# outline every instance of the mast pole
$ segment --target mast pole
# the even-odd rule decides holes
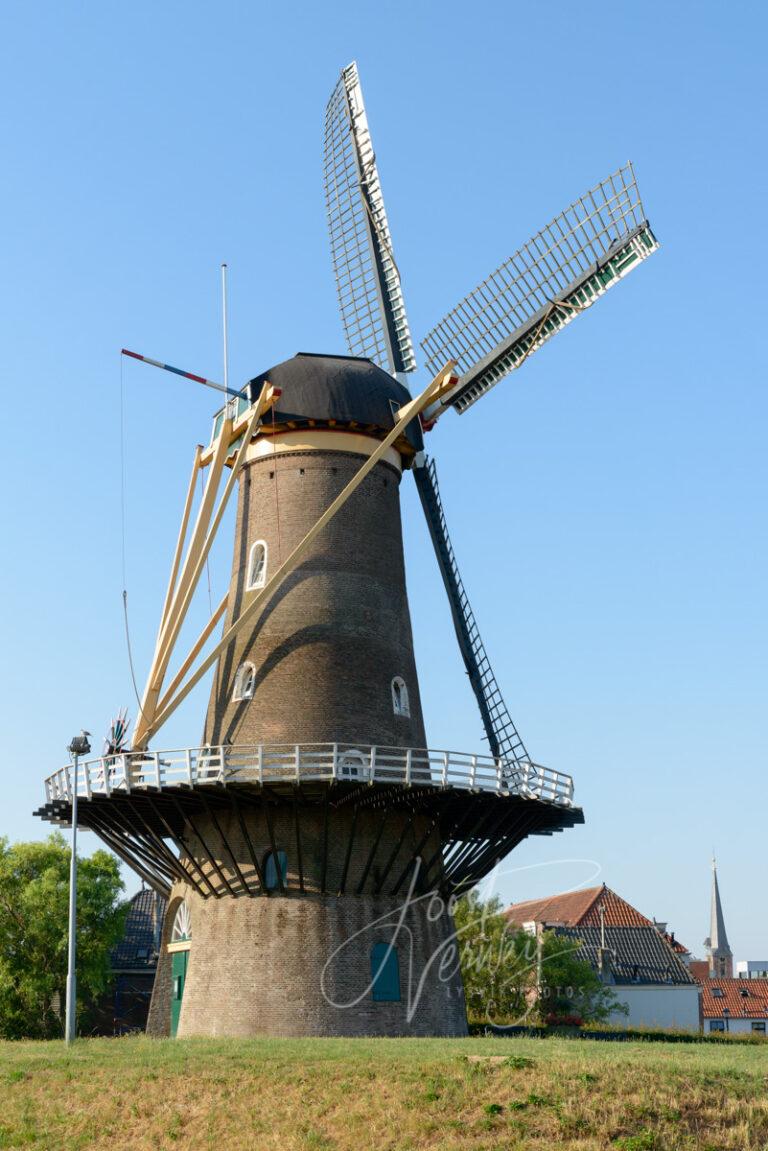
[[[222,291],[222,311],[223,333],[223,378],[224,388],[228,390],[228,311],[227,288],[227,264],[222,262],[221,267]]]

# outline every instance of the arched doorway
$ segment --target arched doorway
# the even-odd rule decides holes
[[[177,1033],[186,979],[191,937],[191,925],[189,908],[186,902],[182,900],[177,909],[172,928],[168,951],[171,956],[171,974],[172,978],[171,997],[171,1012],[170,1033],[173,1038]]]

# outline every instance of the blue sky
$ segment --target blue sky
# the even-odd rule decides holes
[[[218,264],[231,265],[231,378],[245,379],[300,350],[343,351],[325,230],[321,175],[323,111],[341,66],[358,60],[412,329],[419,338],[475,283],[576,196],[631,157],[661,251],[467,414],[443,419],[431,441],[458,560],[509,707],[535,759],[574,775],[585,828],[520,846],[499,886],[504,897],[518,899],[586,881],[594,873],[697,950],[708,930],[709,856],[716,846],[727,927],[737,957],[768,956],[768,928],[754,913],[764,865],[762,782],[766,765],[766,355],[760,325],[765,303],[764,5],[680,4],[334,3],[316,4],[24,4],[0,9],[0,151],[0,333],[5,404],[0,725],[5,749],[0,833],[19,839],[46,833],[31,813],[71,734],[84,725],[100,737],[118,706],[135,711],[121,618],[120,349],[123,345],[214,378],[221,376]],[[138,679],[146,674],[194,445],[208,438],[213,393],[139,365],[124,366],[127,580]],[[473,751],[485,747],[411,480],[402,492],[411,606],[430,746]],[[198,743],[206,694],[195,693],[165,730],[164,747]],[[210,565],[215,602],[226,586],[230,559],[227,540]],[[204,619],[205,593],[189,632]]]

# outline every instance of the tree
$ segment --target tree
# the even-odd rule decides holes
[[[552,931],[544,931],[541,942],[541,980],[536,997],[536,1012],[541,1021],[554,1022],[574,1019],[593,1022],[605,1022],[612,1013],[628,1014],[628,1008],[617,1000],[615,994],[588,962],[580,956],[582,944],[577,940],[563,938]],[[518,931],[518,936],[526,933]]]
[[[12,844],[0,837],[0,1035],[4,1038],[42,1038],[61,1037],[66,984],[70,850],[61,834],[55,832],[44,841]],[[77,1005],[79,1013],[103,991],[109,978],[109,952],[122,933],[125,911],[119,900],[123,887],[116,859],[104,850],[97,850],[93,855],[78,859],[77,942]]]
[[[469,1021],[504,1023],[534,1023],[575,1017],[587,1021],[604,1021],[614,1011],[625,1011],[588,962],[579,956],[580,942],[559,937],[553,932],[543,932],[540,939],[524,931],[511,929],[503,914],[500,900],[496,896],[484,902],[474,890],[455,903],[454,914]]]
[[[498,896],[483,902],[474,890],[457,901],[453,909],[468,1018],[474,1022],[499,1022],[514,1021],[526,1016],[529,1010],[527,995],[530,985],[530,959],[521,953],[516,938],[510,931]]]

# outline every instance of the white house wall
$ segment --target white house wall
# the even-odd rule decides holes
[[[752,1034],[752,1020],[748,1018],[729,1018],[727,1032],[734,1034]],[[711,1025],[713,1021],[707,1018],[704,1025],[705,1032],[709,1033],[712,1029]],[[766,1022],[765,1017],[762,1017],[762,1022]],[[722,1031],[719,1027],[717,1032],[722,1033]]]
[[[609,1024],[631,1028],[654,1028],[698,1031],[700,1027],[699,988],[695,986],[643,985],[630,984],[610,986],[618,1001],[627,1005],[629,1009],[629,1016],[614,1013],[609,1020]]]

